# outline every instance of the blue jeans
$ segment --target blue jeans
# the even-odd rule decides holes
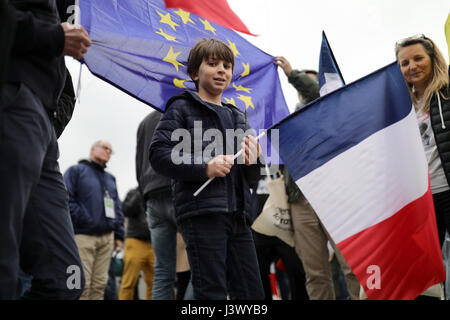
[[[264,300],[264,295],[253,237],[250,229],[241,213],[237,214],[227,213],[221,214],[211,213],[187,218],[180,223],[181,230],[186,246],[190,266],[195,300],[226,300],[229,293],[231,299],[246,300]]]
[[[175,217],[175,211],[170,192],[167,192],[153,197],[146,202],[146,212],[149,224],[153,249],[155,254],[154,273],[154,279],[152,293],[152,300],[174,300],[174,287],[176,278],[177,240],[176,236],[177,228]]]

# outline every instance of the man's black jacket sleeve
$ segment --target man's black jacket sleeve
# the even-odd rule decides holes
[[[72,79],[68,70],[66,70],[66,78],[64,88],[59,100],[56,110],[52,118],[55,131],[57,139],[59,138],[72,117],[76,100],[73,86]]]

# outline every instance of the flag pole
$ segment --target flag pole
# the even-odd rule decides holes
[[[214,180],[215,177],[211,177],[193,194],[195,198],[212,180]],[[234,155],[233,160],[240,156],[243,152],[244,149],[240,149],[240,151],[239,151]],[[267,130],[266,130],[261,133],[261,134],[256,137],[256,140],[258,140],[261,138],[266,134]]]
[[[74,9],[75,17],[75,24],[80,24],[80,13],[79,0],[75,0],[75,11]]]
[[[80,103],[81,85],[81,79],[83,63],[80,62],[79,73],[77,87],[75,99],[78,103]],[[75,18],[75,22],[74,20],[75,25],[80,25],[80,11],[79,0],[75,0],[75,12],[74,10]]]

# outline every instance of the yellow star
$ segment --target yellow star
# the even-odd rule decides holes
[[[216,29],[212,27],[208,20],[202,20],[200,17],[200,21],[204,24],[205,31],[210,31],[214,33],[215,36],[216,34]]]
[[[180,16],[184,24],[187,24],[188,22],[192,22],[190,23],[195,24],[190,17],[190,13],[183,10],[181,9],[176,10],[178,11],[173,11]]]
[[[236,91],[243,91],[250,94],[250,91],[253,89],[249,88],[246,88],[241,85],[237,86],[236,87],[235,83],[232,84]]]
[[[236,104],[234,98],[226,99],[228,98],[224,97],[225,101],[229,104],[231,104],[235,106],[236,106]]]
[[[240,55],[240,52],[237,50],[236,45],[236,44],[227,39],[227,40],[229,44],[229,46],[233,53],[235,57],[238,55]]]
[[[185,66],[176,60],[178,56],[181,52],[182,51],[174,53],[172,46],[171,46],[168,53],[164,59],[163,57],[163,61],[170,63],[174,65],[177,71],[179,70],[179,66]]]
[[[243,101],[245,103],[246,109],[247,110],[250,105],[253,109],[255,109],[254,105],[252,101],[251,97],[247,96],[239,95],[238,98],[239,99]]]
[[[186,80],[183,80],[175,78],[173,80],[174,85],[179,88],[187,88],[184,84],[185,81],[188,81]]]
[[[175,26],[180,26],[177,23],[173,22],[171,18],[170,13],[168,13],[164,15],[157,11],[161,18],[160,22],[163,23],[168,24],[175,32],[176,30]]]
[[[177,38],[166,33],[165,33],[160,27],[159,32],[154,32],[161,35],[165,38],[165,39],[169,41],[178,42],[176,39]]]
[[[244,70],[240,76],[242,78],[250,74],[250,67],[249,63],[245,64],[246,63],[242,63],[243,67],[244,65]]]

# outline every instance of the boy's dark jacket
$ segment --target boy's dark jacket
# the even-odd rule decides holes
[[[177,221],[200,214],[223,213],[234,211],[236,203],[236,196],[230,191],[231,173],[222,179],[217,177],[195,198],[193,194],[208,178],[206,174],[206,163],[211,159],[202,159],[202,154],[195,154],[195,161],[193,153],[189,154],[184,150],[183,154],[189,157],[191,163],[174,164],[171,158],[172,150],[181,140],[171,141],[172,133],[177,129],[186,129],[192,138],[190,142],[191,150],[194,150],[194,145],[202,145],[202,152],[212,141],[200,141],[194,142],[194,121],[201,121],[202,129],[200,140],[206,130],[211,129],[220,129],[224,138],[226,134],[221,121],[214,108],[200,98],[197,93],[186,91],[182,94],[174,97],[168,101],[165,113],[159,124],[153,137],[149,152],[149,157],[151,164],[156,171],[172,178],[172,192],[174,200]],[[244,206],[243,210],[248,222],[252,222],[254,218],[251,214],[251,198],[249,186],[258,181],[260,166],[256,165],[249,166],[235,164],[233,167],[241,177]],[[235,129],[242,129],[245,133],[250,127],[246,118],[246,114],[231,104],[223,104],[232,111]],[[235,153],[240,148],[241,138],[235,144]],[[217,156],[212,153],[212,157]]]

